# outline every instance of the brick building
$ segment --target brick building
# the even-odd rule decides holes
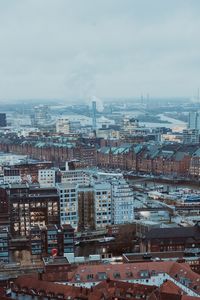
[[[154,228],[147,232],[141,242],[141,252],[157,252],[176,251],[195,250],[192,252],[199,251],[200,253],[200,223],[192,227],[166,228]]]

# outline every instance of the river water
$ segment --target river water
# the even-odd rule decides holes
[[[166,127],[172,129],[174,131],[176,131],[181,132],[182,130],[187,128],[187,123],[184,122],[170,117],[168,117],[163,114],[160,114],[158,115],[162,121],[166,121],[166,123],[163,122],[159,123],[144,122],[140,122],[140,124],[150,128],[157,127]]]

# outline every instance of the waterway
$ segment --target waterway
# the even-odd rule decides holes
[[[187,123],[184,122],[170,117],[168,117],[163,114],[159,114],[158,117],[160,117],[161,122],[162,121],[166,121],[166,123],[164,122],[157,123],[149,122],[140,122],[140,124],[150,128],[159,127],[164,127],[172,129],[172,131],[174,131],[181,132],[182,130],[187,128]]]

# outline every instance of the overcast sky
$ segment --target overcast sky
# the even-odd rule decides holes
[[[72,99],[77,97],[86,98],[92,96],[103,97],[138,96],[149,93],[151,97],[180,96],[193,96],[200,85],[200,0],[194,0],[68,0],[0,0],[0,100],[18,99],[53,98]]]

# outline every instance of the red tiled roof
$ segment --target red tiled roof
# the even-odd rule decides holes
[[[70,283],[81,282],[98,282],[108,278],[111,280],[121,280],[140,279],[144,279],[149,277],[153,274],[166,273],[173,278],[179,282],[182,278],[186,278],[190,281],[189,288],[194,290],[195,292],[200,293],[200,275],[196,273],[191,270],[189,265],[185,263],[181,263],[170,261],[162,262],[144,262],[136,263],[116,264],[112,264],[80,265],[72,272],[68,273],[68,278]],[[147,274],[147,276],[142,276],[140,271],[145,271]],[[99,276],[103,275],[103,277]]]
[[[182,278],[186,278],[190,280],[189,288],[193,289],[197,292],[200,293],[200,275],[192,271],[189,265],[185,263],[180,263],[182,264],[176,263],[174,263],[171,268],[169,274],[171,276],[177,280],[178,281]],[[195,290],[194,288],[195,286]]]
[[[146,299],[153,300],[196,300],[200,298],[196,297],[181,296],[182,291],[171,282],[167,281],[159,288],[155,286],[152,286],[140,284],[135,284],[126,282],[118,281],[112,281],[108,280],[100,282],[99,284],[95,286],[90,289],[53,283],[36,279],[34,276],[29,276],[25,275],[18,278],[15,282],[14,286],[17,287],[25,293],[30,293],[35,291],[35,293],[42,291],[50,297],[53,295],[63,295],[66,300],[69,296],[71,300],[72,299],[83,299],[87,300],[114,299],[119,296],[124,299],[137,299],[142,296]]]
[[[30,293],[34,291],[36,294],[41,291],[43,291],[45,295],[49,295],[48,296],[61,294],[67,299],[70,295],[71,299],[78,299],[76,298],[91,300],[110,299],[113,297],[117,297],[117,295],[123,295],[123,299],[130,299],[136,299],[133,297],[137,295],[147,296],[151,294],[158,287],[145,285],[135,284],[117,281],[112,281],[108,280],[102,282],[96,286],[90,289],[65,285],[52,283],[40,280],[37,279],[31,276],[20,276],[15,282],[15,287],[22,291],[26,294]]]
[[[161,285],[160,290],[161,293],[179,294],[181,294],[182,290],[176,285],[172,281],[168,280],[166,281]]]
[[[107,264],[79,265],[75,271],[71,272],[68,276],[70,282],[76,282],[76,274],[80,275],[80,279],[79,282],[98,281],[98,276],[97,278],[98,273],[106,273],[108,278],[112,280],[115,280],[114,274],[119,273],[120,273],[120,278],[117,279],[126,279],[130,278],[135,279],[141,279],[140,272],[143,270],[148,271],[150,274],[152,271],[156,271],[158,273],[167,273],[169,274],[172,267],[175,262],[142,262],[141,263],[137,263],[115,264]],[[88,275],[91,275],[89,274],[94,274],[93,279],[88,280]],[[132,274],[131,276],[127,275],[131,273]]]
[[[183,295],[181,299],[182,300],[199,300],[200,298],[198,297],[191,296],[185,295]]]
[[[20,276],[20,277],[16,279],[15,284],[16,287],[21,287],[19,288],[27,290],[26,289],[39,292],[44,290],[45,294],[63,294],[66,298],[70,296],[71,297],[78,297],[81,293],[83,296],[84,292],[86,295],[88,291],[88,289],[79,287],[75,287],[66,285],[53,283],[46,281],[42,281],[37,279],[32,276]]]

